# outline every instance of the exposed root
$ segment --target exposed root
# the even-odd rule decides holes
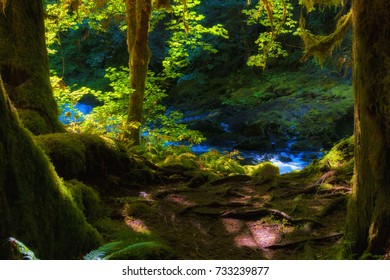
[[[346,203],[347,201],[347,197],[343,196],[333,200],[327,205],[317,214],[314,216],[323,218],[324,217],[331,214],[332,213],[341,205]]]
[[[319,226],[325,226],[316,220],[308,218],[294,218],[290,216],[286,213],[282,211],[275,209],[269,209],[264,207],[262,208],[253,209],[245,210],[232,210],[226,211],[220,215],[224,218],[229,218],[252,219],[256,219],[270,215],[272,215],[277,218],[281,220],[286,220],[292,224],[301,224],[309,222],[315,224]]]
[[[254,178],[248,175],[242,175],[238,174],[240,175],[234,175],[215,180],[210,182],[210,185],[219,185],[232,182],[237,182],[248,181],[253,179]]]
[[[200,212],[195,209],[200,208],[210,208],[225,207],[223,208],[232,207],[246,207],[251,206],[253,205],[248,203],[242,202],[234,202],[226,203],[215,201],[212,202],[207,204],[195,205],[190,206],[185,208],[177,214],[183,214],[188,212],[191,211],[195,213],[202,214],[208,214],[204,211]],[[221,214],[222,213],[226,212],[222,210],[218,212],[219,217]],[[212,212],[215,213],[215,211]]]
[[[301,245],[302,244],[308,242],[317,242],[330,241],[332,240],[341,238],[343,235],[343,233],[336,233],[331,235],[316,237],[310,237],[296,241],[288,242],[277,244],[271,245],[264,248],[274,250],[282,249],[285,249],[294,248]]]

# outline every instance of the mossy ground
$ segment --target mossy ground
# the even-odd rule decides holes
[[[353,147],[351,139],[347,139],[337,145],[324,158],[313,163],[303,171],[278,176],[278,169],[271,164],[265,163],[250,167],[240,167],[249,174],[234,173],[235,167],[230,168],[232,176],[226,177],[216,169],[205,170],[206,165],[201,165],[198,158],[185,154],[170,159],[168,167],[157,167],[158,181],[144,182],[141,177],[135,180],[133,185],[109,185],[117,191],[108,192],[99,188],[93,188],[101,193],[101,211],[92,223],[104,238],[104,243],[121,241],[130,246],[128,251],[112,258],[177,259],[336,259],[342,243],[342,235],[345,218],[345,204],[350,191],[350,179],[352,175]],[[71,191],[76,202],[87,216],[98,202],[89,188],[76,181],[71,181]],[[214,175],[195,184],[191,180],[208,172]],[[172,164],[179,167],[174,175],[169,168]],[[222,158],[213,154],[213,160]],[[189,167],[185,168],[189,160]],[[101,178],[107,180],[111,177]]]

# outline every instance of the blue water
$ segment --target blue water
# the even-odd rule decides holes
[[[323,152],[306,152],[304,151],[300,152],[282,151],[272,152],[268,152],[248,151],[238,150],[241,157],[244,158],[242,164],[257,164],[265,161],[269,161],[278,166],[281,174],[297,171],[301,170],[309,164],[310,164],[313,159],[319,158],[323,156]],[[198,155],[208,152],[210,149],[214,149],[222,153],[227,152],[231,152],[235,149],[227,147],[218,147],[212,146],[205,144],[201,144],[197,145],[193,145],[191,148],[192,152]]]
[[[269,152],[247,151],[239,150],[239,155],[244,158],[241,164],[257,164],[266,161],[270,161],[279,167],[281,174],[287,173],[302,169],[310,163],[313,159],[323,157],[323,152],[299,152],[283,151]],[[81,103],[76,103],[75,110],[70,106],[65,105],[62,109],[62,113],[60,117],[60,121],[65,124],[68,124],[74,122],[80,122],[84,120],[83,115],[87,115],[92,111],[93,106]],[[231,152],[236,149],[231,148],[234,145],[218,146],[212,146],[204,142],[203,144],[193,145],[191,147],[192,152],[198,155],[208,152],[210,149],[214,149],[222,153],[227,152]],[[192,117],[184,118],[185,121],[197,119],[202,119],[208,116],[209,113],[205,113],[204,115]],[[228,124],[224,123],[220,123],[221,126],[228,134],[230,131]],[[180,143],[175,143],[167,142],[166,145],[177,145]],[[70,116],[65,115],[66,112],[71,112]],[[83,114],[79,117],[75,117],[81,113]]]
[[[59,117],[60,122],[61,122],[66,125],[71,123],[78,122],[82,122],[84,119],[83,115],[87,115],[88,114],[92,111],[93,107],[90,105],[85,104],[81,103],[77,103],[74,107],[70,105],[65,105],[60,108],[62,113]]]

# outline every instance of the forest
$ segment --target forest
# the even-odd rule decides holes
[[[390,1],[381,0],[0,0],[0,259],[17,260],[287,260],[390,260],[390,127]]]

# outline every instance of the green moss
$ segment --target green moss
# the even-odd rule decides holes
[[[246,167],[248,174],[254,177],[266,177],[270,178],[276,176],[280,174],[280,170],[279,167],[270,162],[263,162],[253,166],[248,166]]]
[[[4,194],[8,210],[1,213],[6,215],[6,219],[0,219],[0,228],[6,228],[9,233],[18,240],[23,240],[41,259],[62,259],[77,258],[85,252],[97,247],[101,242],[101,236],[86,220],[84,214],[80,211],[69,192],[54,170],[53,166],[43,152],[35,144],[26,130],[22,128],[6,99],[4,88],[0,82],[0,119],[2,124],[0,128],[0,142],[2,146],[0,158],[2,177],[0,181],[0,194]],[[7,225],[6,220],[13,221]]]
[[[10,99],[12,100],[13,104],[17,109],[33,111],[35,112],[34,120],[37,114],[42,118],[38,124],[26,120],[25,124],[28,129],[30,123],[34,133],[39,132],[43,121],[45,122],[44,128],[51,132],[65,131],[64,130],[58,119],[58,108],[53,96],[49,77],[50,77],[45,40],[45,34],[43,5],[40,1],[31,6],[31,1],[27,0],[20,0],[17,5],[7,5],[4,16],[0,17],[0,71]]]
[[[19,117],[24,127],[31,131],[34,135],[47,134],[52,132],[52,127],[48,125],[48,124],[45,120],[37,111],[25,109],[19,109],[18,111]]]
[[[132,170],[139,169],[147,169],[142,163],[128,156],[125,149],[120,144],[108,139],[94,135],[66,133],[57,133],[55,134],[42,135],[35,138],[37,145],[42,148],[52,161],[59,175],[66,179],[95,180],[100,178],[104,178],[110,175],[122,175],[128,173],[130,174]],[[133,175],[138,176],[135,172]]]
[[[91,223],[97,220],[102,214],[102,206],[99,195],[93,188],[82,183],[76,180],[72,180],[70,181],[64,181],[65,185],[70,191],[72,197],[79,209],[83,212],[87,219],[87,221]]]
[[[168,156],[161,165],[161,166],[167,168],[176,169],[180,168],[177,166],[182,166],[180,167],[181,169],[179,170],[194,170],[199,169],[197,161],[197,157],[194,154],[190,153],[182,153],[184,154],[174,155]]]
[[[78,135],[66,133],[67,134],[51,134],[39,136],[35,138],[38,146],[41,147],[50,158],[54,164],[57,172],[64,178],[67,179],[79,178],[80,175],[85,173],[87,168],[86,150],[86,146],[82,140]]]

